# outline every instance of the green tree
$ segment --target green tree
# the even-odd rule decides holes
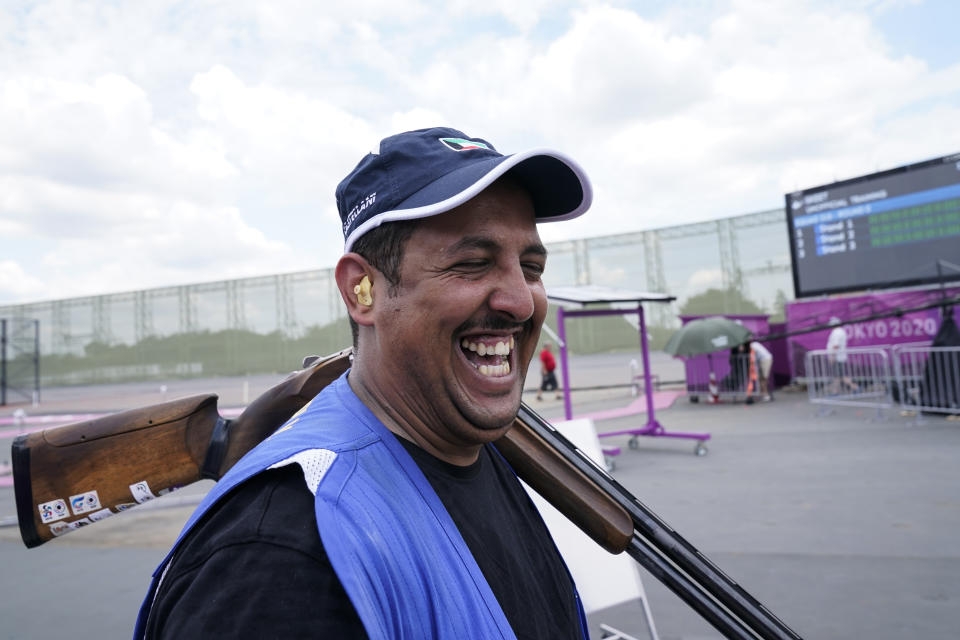
[[[718,289],[712,288],[689,298],[680,306],[680,314],[685,315],[762,314],[766,313],[756,303],[744,297],[738,289]]]
[[[778,289],[775,296],[773,313],[770,319],[771,322],[785,322],[785,309],[788,299],[784,291],[780,289]]]

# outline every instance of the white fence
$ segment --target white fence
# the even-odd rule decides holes
[[[904,411],[916,411],[918,417],[926,413],[939,413],[960,416],[960,347],[903,347],[894,349],[893,358],[896,384],[891,391]]]
[[[893,405],[890,383],[892,371],[889,349],[880,348],[852,348],[839,355],[826,350],[814,350],[806,354],[807,387],[811,403],[827,406],[849,406],[875,409],[881,418]]]
[[[766,385],[760,385],[761,371],[757,362],[753,374],[757,379],[751,381],[750,353],[730,354],[717,353],[685,358],[684,362],[688,397],[693,401],[714,402],[737,402],[755,397],[760,398],[764,396],[762,388],[770,389],[769,371]]]
[[[806,356],[806,380],[810,402],[822,406],[846,406],[876,409],[878,417],[884,416],[886,411],[897,405],[904,411],[917,416],[920,421],[924,413],[935,413],[960,417],[960,347],[935,347],[911,344],[886,347],[852,348],[839,355],[825,350],[809,351]]]

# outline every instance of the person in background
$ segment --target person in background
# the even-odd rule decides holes
[[[543,348],[540,353],[541,369],[541,383],[536,396],[536,400],[542,400],[542,395],[544,391],[556,391],[555,398],[560,399],[563,397],[559,390],[559,385],[555,374],[556,362],[552,352],[552,342],[545,342]]]
[[[826,346],[829,361],[832,365],[833,380],[831,384],[831,393],[836,394],[844,388],[856,391],[859,387],[850,377],[847,370],[848,355],[847,350],[847,332],[840,324],[840,319],[834,316],[830,318],[829,324],[834,327],[829,334]]]
[[[749,347],[755,360],[759,386],[763,401],[770,401],[772,398],[769,388],[769,380],[773,362],[773,357],[770,351],[760,342],[754,340],[749,343]]]

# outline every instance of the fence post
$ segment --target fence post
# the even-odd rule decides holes
[[[34,364],[34,383],[33,406],[38,406],[40,401],[40,392],[41,388],[40,383],[40,319],[33,319],[34,331],[34,350],[33,354]]]
[[[7,377],[7,319],[0,319],[0,406],[6,406]]]

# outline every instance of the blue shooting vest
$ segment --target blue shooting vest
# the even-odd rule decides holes
[[[302,467],[308,487],[315,495],[315,511],[320,537],[334,569],[371,639],[433,639],[493,638],[516,639],[506,617],[449,514],[407,451],[351,390],[345,373],[270,437],[243,457],[210,491],[185,526],[171,551],[153,574],[153,580],[138,618],[134,639],[143,639],[150,608],[164,571],[181,541],[208,509],[235,486],[265,470],[296,462]],[[584,612],[577,596],[582,629],[586,629]]]

